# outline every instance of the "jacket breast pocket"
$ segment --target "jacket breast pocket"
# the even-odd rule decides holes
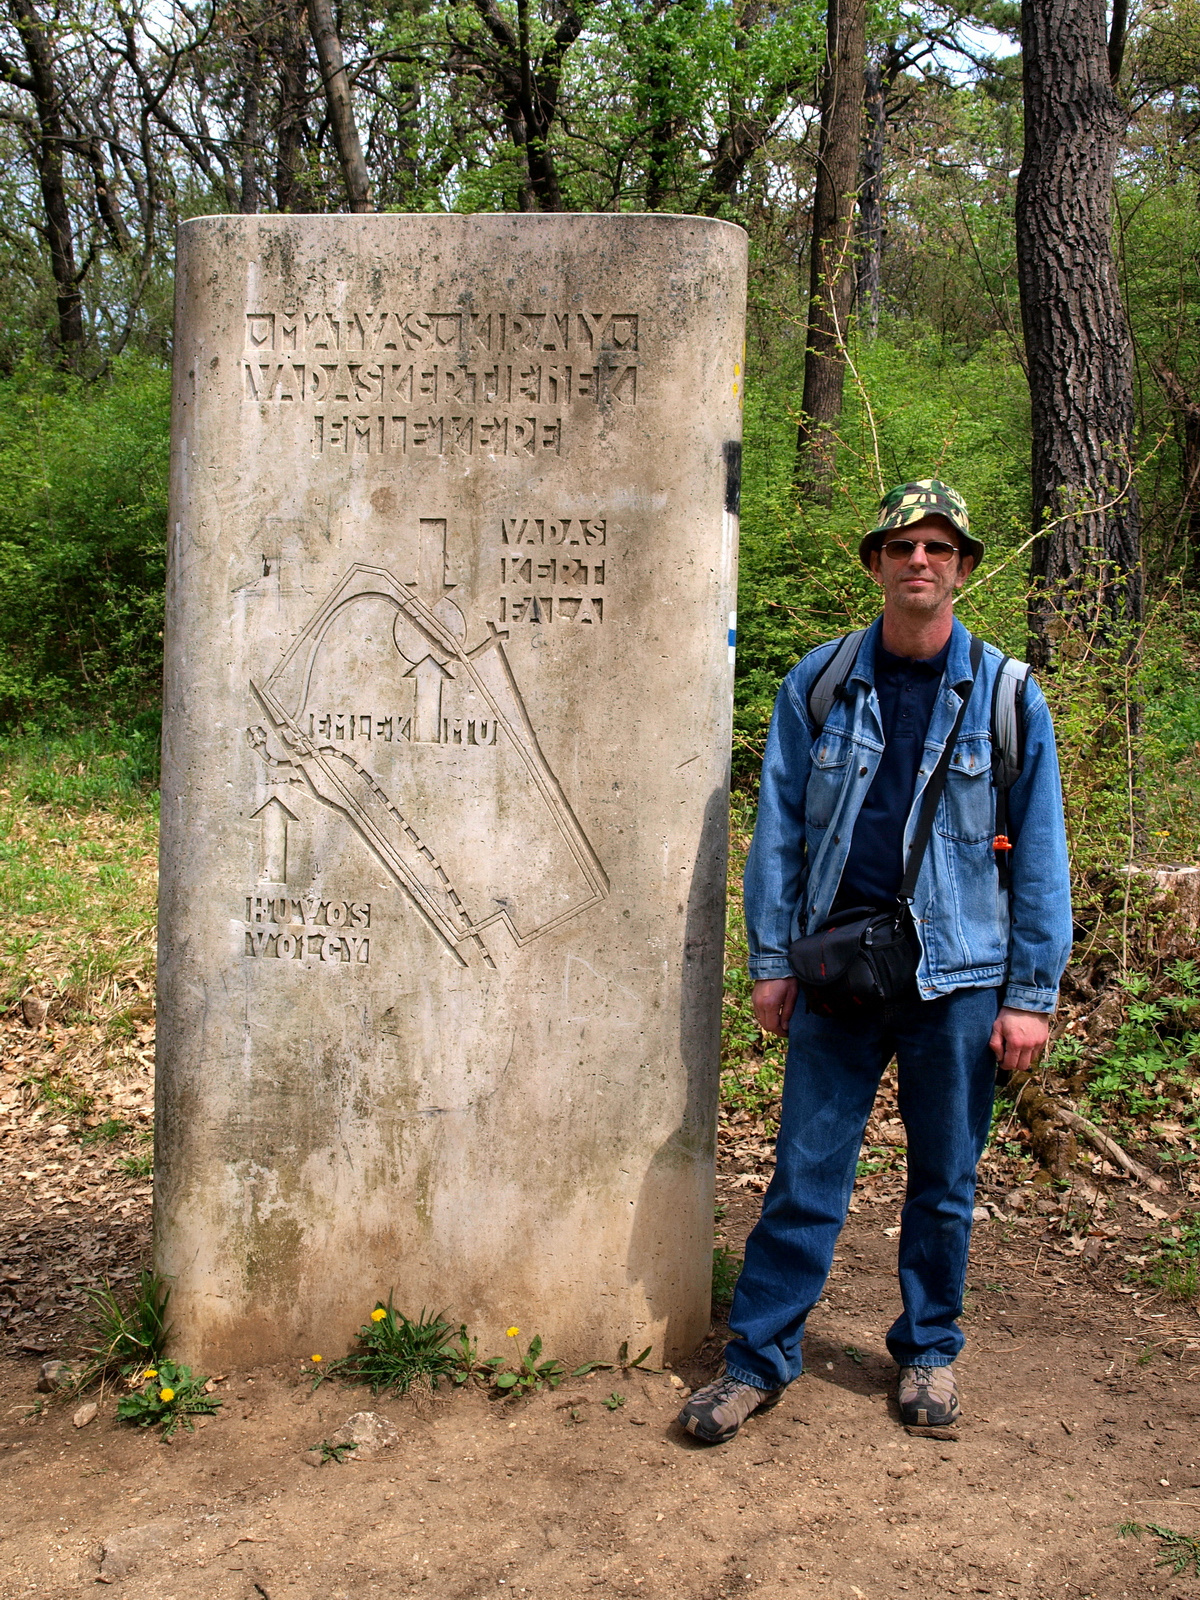
[[[994,834],[995,810],[991,771],[990,748],[987,744],[973,742],[956,750],[947,774],[946,786],[937,812],[937,829],[943,836],[961,843],[978,844],[991,841]]]
[[[852,749],[850,740],[840,735],[824,732],[813,745],[810,761],[810,771],[805,800],[805,820],[808,828],[823,829],[829,825],[847,782]]]

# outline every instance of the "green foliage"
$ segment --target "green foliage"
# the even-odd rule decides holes
[[[1140,1539],[1144,1533],[1150,1533],[1159,1543],[1160,1554],[1154,1565],[1161,1567],[1170,1565],[1173,1575],[1181,1575],[1191,1567],[1194,1576],[1200,1577],[1200,1535],[1186,1535],[1154,1523],[1143,1524],[1130,1520],[1118,1525],[1117,1532],[1120,1537],[1132,1536]]]
[[[129,1377],[147,1367],[162,1366],[164,1349],[170,1332],[166,1319],[170,1290],[162,1278],[147,1269],[142,1269],[136,1287],[127,1299],[120,1298],[107,1281],[100,1289],[89,1292],[93,1310],[89,1323],[89,1333],[93,1342],[85,1348],[84,1359],[76,1385],[81,1391],[94,1383]]]
[[[712,1299],[715,1306],[728,1306],[732,1301],[737,1282],[743,1265],[743,1259],[724,1245],[713,1250],[712,1287]]]
[[[1114,1039],[1093,1064],[1087,1086],[1087,1096],[1094,1106],[1122,1110],[1135,1117],[1162,1114],[1181,1093],[1189,1098],[1192,1127],[1200,1129],[1200,1108],[1192,1099],[1196,1068],[1200,1065],[1200,1027],[1192,1025],[1200,1022],[1200,973],[1194,960],[1172,962],[1154,988],[1143,973],[1130,973],[1121,985],[1127,996],[1125,1019],[1119,1024]]]
[[[156,704],[159,692],[165,544],[169,377],[164,367],[130,359],[117,365],[108,379],[90,384],[25,365],[0,385],[0,724],[56,734],[91,717],[100,723],[126,721]]]
[[[117,1408],[117,1418],[143,1428],[161,1425],[163,1439],[170,1438],[181,1423],[191,1432],[193,1415],[213,1415],[223,1403],[215,1394],[204,1392],[209,1380],[202,1376],[194,1376],[190,1367],[164,1359],[144,1374],[144,1385],[133,1393],[120,1397]]]
[[[416,1383],[425,1383],[434,1389],[440,1377],[452,1378],[461,1370],[466,1336],[465,1329],[460,1330],[460,1343],[456,1346],[451,1325],[440,1315],[428,1316],[424,1308],[415,1321],[395,1310],[390,1293],[387,1305],[378,1302],[369,1319],[359,1330],[359,1348],[322,1369],[320,1377],[341,1377],[348,1381],[369,1384],[373,1394],[392,1392],[403,1395]]]
[[[1181,1303],[1195,1302],[1200,1284],[1200,1215],[1193,1214],[1159,1236],[1147,1265],[1137,1276],[1165,1293],[1167,1299]]]
[[[613,1391],[601,1402],[611,1413],[624,1406],[626,1402],[626,1397],[617,1391]]]
[[[350,1453],[358,1448],[357,1441],[334,1443],[326,1439],[312,1448],[320,1454],[320,1464],[324,1465],[330,1462],[342,1464]]]
[[[519,1330],[512,1328],[508,1335],[514,1346],[515,1358],[502,1356],[490,1357],[482,1364],[496,1390],[503,1395],[517,1396],[540,1391],[545,1387],[556,1388],[567,1375],[566,1369],[555,1359],[542,1359],[543,1343],[540,1335],[534,1335],[523,1349],[519,1342]]]

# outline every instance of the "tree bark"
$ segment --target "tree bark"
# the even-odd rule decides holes
[[[298,8],[294,0],[285,0],[280,12],[278,42],[278,124],[276,132],[275,201],[279,212],[304,212],[314,208],[303,173],[303,149],[308,119],[308,80],[310,68],[308,41],[303,24],[303,0]]]
[[[83,314],[63,160],[68,142],[51,42],[30,0],[11,0],[11,8],[29,69],[29,76],[19,85],[32,95],[38,124],[35,157],[45,218],[45,233],[56,290],[59,344],[63,365],[73,367],[84,344]]]
[[[797,440],[797,486],[826,501],[831,494],[834,459],[832,428],[842,410],[845,361],[844,348],[854,282],[852,238],[864,88],[866,0],[828,0],[826,61],[821,90],[819,142],[813,212],[809,312],[802,411]]]
[[[1134,414],[1130,343],[1111,247],[1111,188],[1124,117],[1111,83],[1104,0],[1023,0],[1025,149],[1017,190],[1017,259],[1032,408],[1033,547],[1029,609],[1030,659],[1041,670],[1053,665],[1056,637],[1078,622],[1105,639],[1131,635],[1143,612],[1138,498],[1132,474]]]
[[[1182,379],[1164,357],[1151,360],[1150,366],[1162,389],[1175,420],[1177,438],[1181,454],[1182,480],[1178,524],[1184,536],[1185,552],[1183,571],[1184,582],[1191,588],[1200,587],[1200,403],[1193,399]],[[1173,538],[1164,552],[1164,559],[1169,562],[1175,550]]]
[[[864,75],[864,102],[865,128],[858,199],[858,244],[855,291],[859,323],[872,337],[877,332],[880,308],[879,302],[884,234],[882,199],[882,179],[886,132],[886,88],[882,66],[876,61],[867,61]]]
[[[307,0],[310,27],[325,90],[330,119],[351,212],[364,213],[372,210],[369,179],[353,108],[349,79],[345,68],[341,43],[335,24],[330,0]]]

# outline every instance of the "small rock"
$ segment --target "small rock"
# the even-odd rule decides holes
[[[39,1372],[37,1386],[38,1392],[47,1393],[69,1387],[74,1374],[69,1363],[60,1359],[51,1359],[42,1363]]]
[[[74,1413],[72,1418],[73,1424],[76,1428],[82,1428],[91,1422],[97,1415],[99,1408],[97,1402],[89,1401],[80,1406]]]
[[[990,1213],[987,1206],[979,1205],[973,1208],[973,1222],[978,1223],[986,1222],[990,1220]]]
[[[48,1011],[49,1001],[34,995],[26,995],[21,1002],[22,1017],[28,1027],[35,1028],[41,1027],[45,1023]]]
[[[106,1538],[102,1547],[99,1579],[106,1582],[124,1578],[136,1568],[143,1554],[166,1546],[171,1540],[172,1528],[161,1525],[147,1525],[142,1527],[129,1529]]]
[[[322,1452],[318,1449],[311,1449],[303,1453],[302,1459],[308,1464],[313,1467],[320,1467],[323,1463],[323,1459]]]
[[[670,1378],[670,1383],[674,1388],[682,1390],[686,1387],[684,1381],[677,1373],[671,1373]]]
[[[917,1469],[915,1465],[911,1463],[904,1463],[892,1468],[888,1469],[888,1476],[897,1479],[915,1474]]]
[[[399,1437],[397,1430],[389,1420],[374,1412],[359,1412],[352,1415],[331,1437],[330,1444],[354,1444],[357,1448],[350,1454],[350,1459],[361,1459],[377,1450],[396,1445]]]

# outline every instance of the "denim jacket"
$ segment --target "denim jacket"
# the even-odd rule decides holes
[[[1003,656],[987,644],[954,752],[911,907],[922,949],[917,978],[920,995],[928,1000],[963,987],[1004,987],[1004,1004],[1028,1011],[1053,1012],[1072,940],[1069,873],[1061,789],[1052,724],[1044,696],[1031,678],[1024,693],[1025,737],[1021,774],[1009,792],[1010,889],[1002,889],[993,849],[995,814],[990,732],[992,691]],[[811,933],[831,909],[849,851],[856,819],[881,759],[883,736],[874,678],[875,647],[883,623],[878,619],[867,634],[853,670],[815,742],[806,710],[807,693],[837,643],[819,646],[786,675],[777,697],[764,760],[756,826],[745,874],[745,904],[752,979],[789,977],[788,944],[802,932]],[[917,824],[924,787],[953,727],[961,699],[954,685],[970,685],[970,632],[955,620],[945,672],[933,710],[904,837],[905,853]]]

